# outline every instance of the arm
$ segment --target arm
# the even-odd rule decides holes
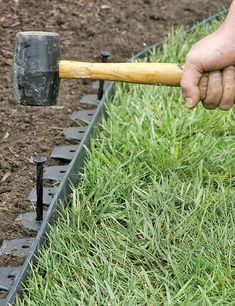
[[[182,79],[181,84],[187,107],[192,108],[198,105],[201,100],[205,108],[212,109],[219,108],[223,110],[229,110],[235,104],[235,22],[235,0],[233,0],[227,18],[217,31],[209,35],[194,45],[186,57],[185,68]]]

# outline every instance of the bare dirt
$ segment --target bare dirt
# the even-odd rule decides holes
[[[37,155],[42,155],[48,158],[47,166],[55,162],[49,157],[55,145],[62,145],[66,143],[63,133],[63,128],[71,125],[70,113],[79,106],[79,98],[85,93],[92,93],[89,82],[73,81],[63,81],[61,86],[59,108],[39,108],[22,107],[14,105],[12,90],[12,59],[15,35],[18,31],[33,30],[52,31],[59,32],[61,36],[63,58],[85,61],[95,61],[100,60],[100,50],[106,50],[112,52],[112,61],[123,61],[146,46],[162,40],[172,26],[181,25],[187,27],[216,13],[232,2],[227,0],[167,0],[141,0],[133,1],[119,0],[115,1],[105,0],[5,0],[0,0],[0,215],[0,246],[4,239],[22,238],[36,235],[22,227],[14,220],[21,211],[28,211],[33,208],[27,198],[29,193],[35,184],[35,166],[31,158]],[[22,264],[22,259],[13,258],[8,256],[0,256],[0,266],[16,266]]]

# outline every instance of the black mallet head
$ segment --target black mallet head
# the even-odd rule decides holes
[[[13,75],[15,100],[19,104],[37,106],[48,106],[56,104],[59,90],[60,81],[58,64],[60,59],[60,39],[58,33],[48,32],[38,32],[21,32],[17,33],[16,38],[13,66]]]

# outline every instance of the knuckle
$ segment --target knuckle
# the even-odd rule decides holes
[[[197,53],[192,51],[188,53],[186,57],[186,65],[188,64],[192,65],[197,66],[201,63],[201,61]]]
[[[231,66],[230,66],[226,68],[225,68],[223,72],[223,82],[225,85],[223,86],[227,86],[232,87],[234,88],[235,78],[235,67]]]
[[[190,87],[190,85],[188,81],[187,80],[183,80],[182,78],[180,85],[181,87],[184,91],[188,91]]]
[[[235,74],[235,66],[230,65],[232,66],[227,66],[224,70],[224,72],[229,72],[233,74]]]
[[[235,88],[233,84],[224,84],[223,88],[224,90],[224,92],[230,92],[234,90]]]
[[[234,88],[235,76],[235,72],[233,73],[232,73],[228,71],[226,72],[224,72],[223,75],[223,83],[226,85],[223,85],[230,88],[228,89]]]

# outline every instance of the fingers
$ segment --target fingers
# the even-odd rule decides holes
[[[181,82],[181,86],[183,93],[183,95],[186,101],[186,106],[189,108],[193,108],[197,105],[200,100],[200,96],[199,83],[201,79],[202,75],[202,72],[200,62],[196,57],[192,56],[189,54],[187,57],[185,65],[184,71]]]
[[[218,71],[216,71],[210,73],[208,79],[208,84],[206,96],[203,100],[203,106],[207,109],[216,109],[219,104],[221,100],[223,93],[223,85],[222,72]]]
[[[204,74],[199,82],[200,98],[204,107],[211,110],[218,108],[225,111],[230,109],[234,106],[235,100],[235,66],[229,66],[222,71],[217,71]]]
[[[235,102],[235,67],[233,66],[229,66],[223,70],[223,93],[222,97],[218,106],[221,110],[228,110],[232,108]]]

